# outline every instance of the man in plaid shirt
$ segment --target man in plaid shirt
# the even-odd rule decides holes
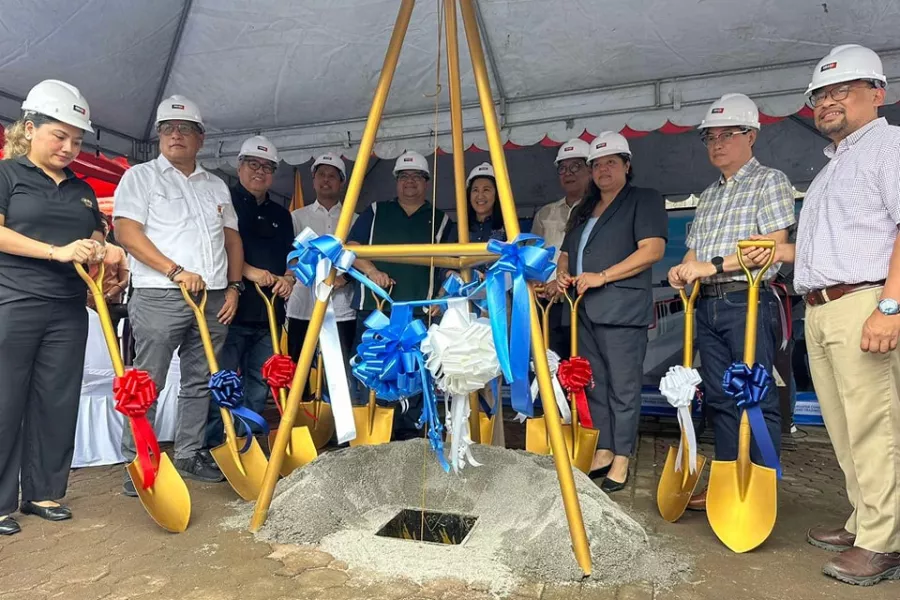
[[[678,289],[699,282],[701,289],[696,308],[696,327],[707,413],[713,428],[716,460],[732,461],[737,459],[740,412],[734,400],[724,393],[722,382],[725,371],[735,361],[742,360],[747,306],[747,282],[738,262],[736,251],[738,242],[754,235],[763,235],[786,243],[789,227],[795,223],[793,189],[785,173],[761,165],[753,156],[752,149],[760,127],[758,109],[751,99],[741,94],[727,94],[711,106],[700,126],[711,162],[722,175],[702,193],[686,243],[689,250],[681,264],[672,268],[668,275],[669,284]],[[767,285],[760,294],[756,360],[771,372],[780,335],[778,299]],[[772,387],[760,404],[776,450],[780,450],[781,419],[776,388]],[[691,499],[688,509],[705,510],[707,493],[703,492]],[[777,275],[779,265],[774,265],[763,277],[766,283]],[[751,446],[751,459],[762,464],[756,444]]]

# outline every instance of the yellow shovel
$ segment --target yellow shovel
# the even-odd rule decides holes
[[[534,417],[526,420],[526,451],[536,454],[546,455],[550,454],[549,440],[545,423],[543,417]],[[556,300],[555,298],[545,302],[540,301],[535,294],[535,300],[541,314],[541,318],[543,339],[545,349],[549,348],[549,325],[550,309]],[[536,287],[535,292],[540,288]]]
[[[693,475],[690,471],[690,460],[687,437],[684,429],[681,428],[682,463],[680,472],[676,470],[678,449],[672,445],[669,449],[665,464],[661,474],[657,492],[657,504],[661,515],[666,521],[674,523],[683,515],[698,483],[707,460],[705,456],[696,454],[696,468]],[[690,369],[693,361],[694,315],[694,305],[700,289],[699,282],[694,285],[689,297],[682,288],[679,292],[683,303],[685,321],[684,325],[683,364],[685,368]]]
[[[350,441],[350,446],[386,444],[390,442],[393,426],[394,408],[378,406],[376,402],[376,390],[370,389],[367,406],[353,406],[353,414],[356,430],[356,438]],[[376,307],[379,311],[383,310],[385,300],[373,294]],[[392,290],[392,286],[388,291],[388,296]]]
[[[219,407],[225,431],[225,443],[211,450],[212,456],[230,484],[240,497],[247,501],[254,501],[259,495],[264,475],[267,468],[267,460],[260,446],[249,431],[250,445],[246,452],[241,453],[238,447],[243,447],[245,440],[236,436],[232,415],[229,410]],[[198,307],[190,293],[183,284],[180,289],[186,301],[194,313],[210,370],[213,374],[220,371],[212,344],[205,316],[205,309],[207,298],[206,289],[202,294],[202,299]]]
[[[287,477],[290,473],[315,459],[318,455],[317,450],[307,426],[295,426],[292,430],[280,472],[283,477]],[[278,295],[274,294],[270,297],[262,290],[258,284],[254,284],[257,292],[266,304],[273,354],[280,354],[279,350],[277,321],[274,303]],[[286,404],[287,392],[285,388],[278,388],[278,407],[280,413]],[[270,431],[270,441],[277,430]]]
[[[707,512],[708,520],[717,537],[731,550],[738,553],[750,551],[762,544],[773,531],[777,514],[777,470],[752,463],[750,459],[751,431],[747,412],[743,409],[740,423],[737,461],[712,461],[707,494]],[[749,282],[744,351],[744,362],[752,368],[755,360],[759,291],[761,280],[773,261],[775,242],[770,240],[739,241],[737,256]],[[759,247],[770,249],[768,262],[760,269],[755,278],[743,259],[742,248]]]
[[[141,502],[147,512],[158,525],[171,532],[179,533],[185,531],[189,523],[191,512],[191,500],[187,487],[166,453],[160,452],[157,458],[158,463],[156,477],[152,486],[144,488],[143,471],[137,457],[127,467]],[[96,280],[93,280],[80,264],[75,263],[75,268],[92,293],[116,377],[123,377],[125,371],[116,336],[102,289],[105,267],[101,262]],[[129,424],[134,435],[134,425],[129,417]]]

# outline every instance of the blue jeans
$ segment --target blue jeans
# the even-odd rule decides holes
[[[740,412],[734,400],[725,394],[722,383],[725,370],[734,362],[742,362],[747,306],[747,291],[738,291],[725,294],[720,298],[699,298],[696,308],[696,343],[701,359],[701,375],[704,382],[707,413],[714,432],[716,460],[731,461],[737,459]],[[776,341],[780,336],[779,311],[775,295],[770,290],[761,290],[758,317],[756,354],[755,361],[762,364],[771,374],[776,350]],[[767,395],[760,404],[769,433],[779,455],[781,444],[781,420],[777,389],[773,382]],[[751,460],[759,465],[763,463],[755,441],[751,445]]]
[[[261,370],[263,365],[272,355],[272,344],[268,326],[252,326],[230,325],[228,331],[226,341],[219,358],[220,368],[239,371],[243,385],[244,399],[243,405],[260,415],[265,408],[269,389],[262,376]],[[224,430],[219,408],[214,402],[210,402],[209,416],[206,433],[207,447],[214,447],[224,442]],[[263,433],[254,428],[254,433]],[[243,433],[238,431],[238,436]]]

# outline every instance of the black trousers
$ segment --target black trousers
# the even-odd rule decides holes
[[[0,290],[0,516],[9,514],[17,510],[21,480],[21,501],[55,500],[65,496],[72,459],[88,329],[87,315],[84,301],[51,301],[32,298],[9,300],[3,298]]]
[[[288,318],[288,353],[295,362],[298,360],[304,340],[306,336],[310,321],[290,318]],[[347,321],[339,321],[337,325],[342,351],[347,362],[355,353],[355,346],[353,345],[357,329],[357,324],[355,320],[349,320]]]
[[[564,310],[566,313],[571,309],[564,298],[562,302],[556,302],[551,306],[548,320],[549,324],[549,349],[557,353],[563,361],[571,356],[570,328],[568,318],[563,319]]]

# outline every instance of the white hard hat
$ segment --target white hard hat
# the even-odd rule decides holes
[[[865,47],[854,44],[836,46],[815,67],[811,81],[806,92],[807,102],[814,91],[830,85],[857,80],[866,80],[881,83],[880,87],[886,87],[887,80],[885,76],[881,59],[875,52]]]
[[[192,122],[198,124],[201,130],[204,131],[204,126],[200,111],[196,103],[181,95],[173,95],[163,100],[157,108],[156,121],[157,126],[164,121],[177,120]]]
[[[468,187],[473,180],[479,177],[489,177],[496,180],[493,167],[490,163],[484,162],[471,170],[466,180],[466,186]]]
[[[620,154],[624,154],[630,157],[632,156],[628,143],[625,137],[618,133],[607,131],[601,133],[592,141],[587,161],[590,163],[594,160],[606,156]]]
[[[263,136],[256,136],[246,139],[241,147],[238,159],[241,160],[246,157],[254,157],[270,161],[277,164],[279,160],[277,149],[272,142]]]
[[[414,151],[406,151],[397,158],[393,170],[393,174],[396,178],[398,173],[402,171],[412,170],[424,172],[426,174],[426,178],[430,178],[430,172],[428,163],[424,156]]]
[[[92,133],[93,129],[90,120],[90,111],[87,101],[76,87],[62,81],[50,79],[41,82],[34,86],[29,92],[21,107],[23,111],[37,113]]]
[[[345,164],[341,157],[333,153],[328,152],[315,159],[311,168],[311,173],[315,173],[316,168],[321,165],[329,165],[337,169],[340,173],[342,181],[346,179],[346,173]]]
[[[587,160],[590,153],[590,144],[579,138],[573,138],[562,144],[557,154],[554,165],[558,165],[563,160],[574,158],[579,158]]]
[[[710,106],[698,129],[705,129],[717,127],[746,127],[758,130],[760,127],[758,107],[747,95],[736,93],[730,93],[724,95]]]

